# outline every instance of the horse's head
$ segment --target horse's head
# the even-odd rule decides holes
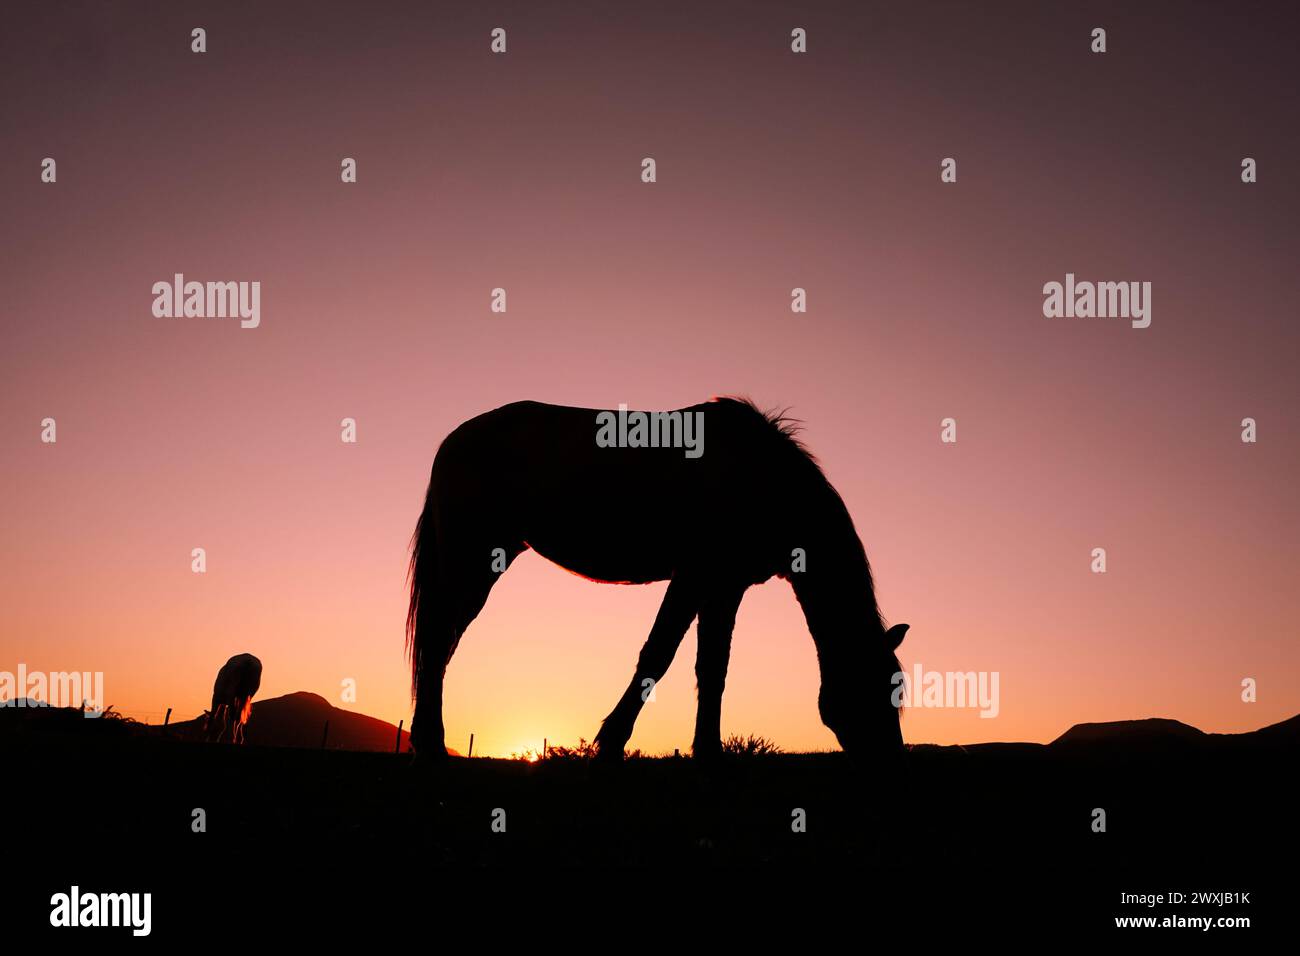
[[[901,707],[896,705],[896,676],[902,672],[896,653],[908,629],[908,624],[898,624],[848,646],[843,660],[824,670],[819,700],[819,711],[824,724],[833,731],[845,752],[859,754],[901,752],[903,743],[900,726]]]

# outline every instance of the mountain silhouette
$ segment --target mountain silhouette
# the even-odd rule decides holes
[[[1203,731],[1176,720],[1164,718],[1146,718],[1146,719],[1076,724],[1048,745],[1053,747],[1113,741],[1129,744],[1176,743],[1190,741],[1199,741],[1207,736]]]
[[[307,748],[320,748],[325,722],[329,722],[326,749],[393,752],[397,741],[398,728],[390,723],[359,713],[335,707],[318,694],[300,691],[278,697],[254,702],[245,731],[247,743],[263,746]],[[173,725],[175,733],[187,737],[198,730],[198,719]],[[401,732],[401,752],[408,751],[408,735],[404,728]]]
[[[1266,741],[1272,743],[1293,742],[1300,741],[1300,714],[1291,718],[1239,736],[1254,738],[1262,742]]]
[[[1300,715],[1256,730],[1240,733],[1208,733],[1174,719],[1160,718],[1077,724],[1045,747],[1052,752],[1085,755],[1089,754],[1126,756],[1132,758],[1181,755],[1199,751],[1226,751],[1291,749],[1300,744]]]

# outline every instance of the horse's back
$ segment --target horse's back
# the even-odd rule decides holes
[[[602,416],[619,412],[522,401],[506,405],[470,419],[454,430],[440,446],[431,477],[431,497],[440,521],[453,535],[468,527],[476,536],[513,536],[565,568],[598,580],[640,582],[668,578],[687,555],[704,555],[717,546],[737,544],[768,511],[780,479],[772,471],[773,431],[751,407],[728,401],[715,401],[666,412],[643,412],[638,414],[674,416],[677,430],[670,434],[696,442],[697,456],[681,443],[662,448],[598,442]],[[689,415],[691,432],[682,431]]]
[[[251,698],[260,687],[262,665],[259,659],[253,655],[246,653],[232,656],[220,670],[214,685],[213,697],[214,705],[227,703],[236,698]]]

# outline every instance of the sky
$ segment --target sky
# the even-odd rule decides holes
[[[817,4],[542,4],[143,4],[126,7],[9,4],[0,36],[0,240],[0,448],[0,671],[104,671],[106,704],[149,721],[199,714],[227,657],[251,651],[265,663],[261,698],[302,690],[395,723],[411,716],[403,636],[407,550],[438,442],[464,419],[520,398],[588,407],[677,408],[727,393],[790,409],[862,533],[885,617],[912,625],[899,655],[906,670],[998,672],[999,711],[911,708],[902,725],[908,742],[1049,741],[1077,722],[1169,716],[1217,733],[1247,731],[1300,713],[1297,569],[1296,185],[1293,33],[1280,5],[1124,4]],[[592,737],[628,681],[666,585],[598,586],[526,553],[499,582],[447,671],[447,744],[499,756]],[[723,734],[760,734],[793,751],[837,746],[818,718],[815,649],[788,586],[778,580],[750,590],[739,614],[723,707]],[[197,281],[260,281],[261,321],[154,316],[152,285],[178,273]],[[694,718],[693,627],[629,743],[652,753],[689,748]],[[1151,321],[1043,316],[1043,285],[1081,280],[1151,282]],[[790,51],[792,28],[807,30],[807,54]],[[1242,158],[1257,160],[1258,182],[1241,182]],[[491,312],[491,289],[507,289],[507,312]],[[508,31],[504,55],[489,49],[494,26]],[[192,28],[206,29],[207,52],[191,52]],[[1096,26],[1108,31],[1104,55],[1089,49]],[[340,181],[343,158],[356,159],[357,182]],[[791,312],[793,288],[807,290],[807,312]],[[956,419],[957,442],[941,442],[942,419]],[[1257,420],[1257,442],[1241,441],[1244,417]],[[41,182],[43,158],[56,159],[56,182]],[[1093,573],[1093,548],[1106,549],[1107,572]],[[41,441],[44,418],[56,419],[57,442]],[[358,423],[354,445],[339,439],[347,417]],[[643,158],[655,158],[656,182],[641,181]]]

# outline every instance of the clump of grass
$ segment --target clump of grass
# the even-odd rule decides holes
[[[545,755],[546,759],[573,760],[587,760],[595,757],[598,749],[594,742],[589,742],[584,738],[580,738],[578,745],[574,747],[568,747],[561,745],[548,745]]]
[[[590,742],[581,737],[576,747],[568,747],[561,745],[548,745],[544,757],[548,760],[567,760],[571,761],[590,760],[596,757],[599,749],[595,742]],[[631,751],[624,750],[624,758],[629,760],[646,758],[645,754],[639,748]]]
[[[770,755],[783,753],[782,749],[773,741],[761,736],[750,735],[746,737],[734,734],[727,737],[722,743],[722,752],[726,754],[748,757]]]

